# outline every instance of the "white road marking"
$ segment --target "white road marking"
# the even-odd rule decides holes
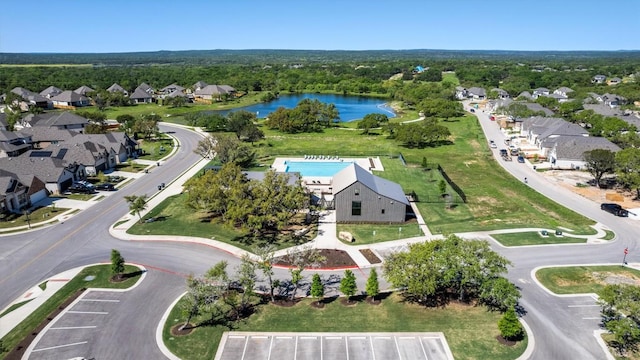
[[[584,317],[581,319],[590,320],[599,320],[602,318],[600,317]]]
[[[583,305],[568,305],[569,308],[582,307],[599,307],[600,305],[595,304],[593,305],[589,304],[585,304]]]
[[[325,339],[330,340],[340,340],[343,338],[340,336],[328,336],[326,337],[325,338]]]
[[[83,341],[85,342],[80,342],[62,345],[54,346],[45,348],[37,349],[32,350],[32,352],[37,352],[42,351],[55,349],[65,347],[80,345],[88,343],[87,341]]]
[[[94,302],[116,302],[114,303],[120,302],[120,300],[102,299],[82,299],[79,301]]]
[[[348,338],[351,340],[363,340],[367,338],[363,336],[361,336],[363,337],[359,336],[352,336]]]

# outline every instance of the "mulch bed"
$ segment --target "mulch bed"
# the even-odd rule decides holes
[[[381,300],[379,299],[374,299],[374,298],[370,296],[368,297],[367,297],[365,301],[369,304],[372,305],[376,305],[376,306],[381,304]]]
[[[312,301],[310,304],[311,307],[318,309],[323,309],[325,306],[324,302],[320,301]]]
[[[330,268],[334,267],[357,266],[355,262],[349,255],[347,252],[341,250],[327,249],[319,249],[318,251],[320,255],[326,258],[326,261],[319,266],[321,267]],[[285,266],[293,266],[287,255],[274,259],[274,265]]]
[[[288,297],[276,297],[274,302],[273,303],[274,305],[284,307],[292,307],[296,305],[299,301],[299,299],[296,299],[292,300]]]
[[[177,324],[172,327],[170,331],[172,336],[182,336],[190,334],[193,330],[195,325],[191,324],[186,324],[188,325],[183,328],[185,329],[179,329],[181,328],[183,324]]]
[[[340,300],[341,305],[349,307],[356,306],[358,302],[359,301],[353,300],[349,301],[348,297],[341,297]]]
[[[29,346],[40,332],[54,319],[67,307],[81,295],[86,289],[82,288],[68,298],[59,306],[44,319],[34,330],[13,349],[5,356],[4,360],[20,360],[23,356]]]
[[[374,264],[378,264],[382,262],[382,261],[372,250],[368,249],[361,249],[360,252],[367,260],[369,263]]]
[[[507,346],[513,346],[517,344],[517,341],[509,340],[504,338],[500,335],[499,334],[496,338],[500,344]]]

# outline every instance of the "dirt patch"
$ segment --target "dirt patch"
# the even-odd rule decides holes
[[[340,300],[339,299],[341,305],[349,307],[355,306],[357,305],[357,301],[353,300],[349,300],[349,298],[347,297],[341,297]]]
[[[640,278],[632,274],[628,274],[605,272],[593,272],[591,275],[595,280],[603,284],[626,284],[640,286]]]
[[[324,302],[320,301],[312,301],[310,304],[311,307],[318,309],[323,309],[325,306]]]
[[[27,349],[39,333],[54,319],[67,307],[81,295],[86,289],[82,288],[75,293],[71,295],[59,306],[53,311],[24,339],[20,342],[17,347],[13,349],[6,355],[5,360],[20,360],[23,356]]]
[[[589,182],[593,181],[593,177],[588,172],[565,170],[551,170],[538,173],[556,185],[561,186],[595,202],[608,202],[607,197],[612,195],[621,200],[615,201],[625,208],[635,208],[640,206],[640,202],[635,199],[635,192],[630,192],[619,188],[609,189],[600,189],[595,186],[589,185]]]
[[[195,325],[191,324],[187,324],[184,328],[182,328],[183,324],[177,324],[172,327],[170,331],[173,336],[182,336],[190,334],[193,330]]]
[[[319,267],[325,268],[348,267],[354,267],[358,265],[355,262],[349,255],[347,252],[341,250],[329,249],[319,249],[318,251],[320,255],[326,259],[322,264],[319,264]],[[274,264],[280,266],[293,266],[288,256],[282,256],[275,259]]]
[[[377,264],[382,262],[382,261],[372,250],[368,249],[361,249],[360,252],[366,259],[369,263],[373,264]]]
[[[504,338],[500,335],[499,335],[495,337],[499,343],[503,345],[511,347],[517,344],[517,341],[509,340]]]

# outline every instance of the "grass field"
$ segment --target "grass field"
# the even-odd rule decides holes
[[[626,267],[616,265],[611,266],[590,266],[560,267],[544,268],[537,271],[535,275],[538,280],[549,290],[557,294],[595,293],[599,291],[608,283],[607,277],[623,277],[636,282],[640,281],[640,271]]]
[[[24,214],[6,214],[0,221],[0,228],[4,229],[28,225],[29,223],[33,226],[39,222],[48,220],[49,218],[57,215],[63,212],[69,210],[65,208],[58,208],[54,209],[51,207],[40,207],[30,212],[28,216],[29,221],[27,221],[27,215],[23,213]]]
[[[498,334],[497,323],[501,313],[487,311],[484,307],[450,305],[444,308],[427,308],[401,301],[399,296],[393,294],[378,305],[371,305],[365,302],[360,302],[353,306],[346,307],[338,301],[333,301],[322,309],[316,309],[310,306],[311,299],[304,300],[292,307],[280,307],[272,304],[260,306],[257,312],[247,319],[236,324],[233,330],[242,331],[317,332],[443,332],[455,359],[476,359],[509,360],[517,358],[525,350],[527,341],[523,341],[512,347],[502,345],[495,339]],[[209,326],[197,328],[188,336],[174,337],[170,334],[170,328],[185,321],[177,305],[171,312],[163,332],[163,339],[170,350],[182,359],[210,359],[214,357],[223,331],[229,331],[226,326]]]
[[[520,232],[518,233],[493,234],[492,237],[505,246],[512,246],[535,245],[550,244],[573,243],[585,243],[587,239],[564,236],[556,236],[553,232],[549,232],[549,235],[545,237],[536,232]]]
[[[144,150],[144,155],[140,156],[140,159],[156,161],[161,159],[171,152],[173,145],[173,140],[169,138],[168,139],[156,140],[138,140],[139,146],[140,149]]]
[[[347,244],[351,245],[358,245],[369,244],[400,239],[409,237],[424,236],[424,234],[419,227],[416,221],[415,222],[398,225],[372,224],[337,224],[337,232],[346,231],[351,233],[356,241]]]
[[[139,235],[148,235],[152,234],[161,235],[173,235],[190,236],[211,239],[231,244],[245,250],[250,251],[257,245],[259,240],[247,237],[245,232],[239,230],[213,221],[205,220],[205,214],[196,212],[189,208],[185,203],[186,195],[177,195],[168,198],[163,201],[156,207],[149,212],[145,218],[158,217],[162,217],[162,220],[149,223],[138,223],[129,229],[127,233]],[[317,231],[315,227],[300,241],[305,242],[315,237]],[[299,244],[286,241],[277,241],[278,248],[284,248]]]
[[[116,283],[109,282],[110,274],[110,265],[96,265],[84,269],[75,277],[49,298],[46,302],[33,312],[21,323],[0,340],[7,349],[13,349],[23,339],[45,320],[45,318],[64,302],[68,298],[82,288],[113,288],[124,289],[133,286],[138,280],[142,274],[137,266],[125,265],[125,274],[131,275],[127,280]],[[89,282],[84,279],[88,276],[94,276],[95,278]]]

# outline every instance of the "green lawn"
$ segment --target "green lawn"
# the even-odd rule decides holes
[[[541,269],[536,272],[536,278],[549,290],[557,294],[596,293],[602,289],[607,284],[606,279],[607,276],[622,276],[636,281],[640,281],[640,271],[622,266],[615,265],[613,266],[591,266],[559,267],[545,268]]]
[[[564,236],[556,236],[553,232],[549,232],[549,235],[545,237],[541,236],[538,232],[521,232],[517,233],[493,234],[492,237],[505,246],[514,246],[533,245],[550,244],[573,243],[585,243],[587,239]]]
[[[128,172],[137,173],[145,169],[148,165],[133,163],[132,161],[131,164],[127,163],[124,163],[116,165],[115,170],[118,171],[123,171]]]
[[[456,86],[460,85],[459,79],[458,79],[456,74],[452,72],[450,73],[443,73],[442,76],[442,83],[450,83]]]
[[[270,241],[270,239],[260,239],[248,238],[246,233],[222,224],[205,219],[205,214],[196,212],[189,208],[185,203],[186,195],[177,195],[168,198],[163,201],[155,208],[150,211],[145,218],[158,217],[165,217],[161,220],[149,223],[138,223],[129,229],[127,233],[139,235],[172,235],[191,236],[217,240],[233,245],[245,250],[250,251],[257,245],[263,242]],[[277,241],[278,248],[284,248],[299,244],[286,241]],[[315,237],[316,231],[315,226],[312,231],[305,235],[303,242],[307,241]]]
[[[409,237],[424,236],[424,234],[416,222],[398,225],[378,224],[337,224],[337,231],[347,231],[351,233],[355,240],[353,243],[346,243],[350,245],[358,245],[369,244],[400,239]]]
[[[63,212],[69,210],[65,208],[58,208],[54,209],[51,207],[40,207],[40,208],[33,210],[28,216],[29,221],[27,219],[27,215],[23,214],[2,214],[3,218],[0,218],[0,228],[4,229],[28,225],[29,222],[30,222],[32,226],[40,222],[48,220],[49,218],[57,215]]]
[[[161,159],[168,155],[171,151],[173,146],[173,140],[169,138],[158,140],[155,139],[151,140],[138,140],[139,144],[139,148],[144,151],[144,155],[139,156],[140,159],[156,161]]]
[[[497,323],[501,313],[488,311],[483,307],[450,305],[444,308],[427,308],[404,302],[396,295],[392,295],[377,306],[361,302],[354,306],[346,307],[338,301],[333,301],[322,309],[315,309],[309,305],[311,299],[307,299],[292,307],[280,307],[272,304],[260,306],[257,312],[249,318],[238,323],[233,330],[242,331],[301,332],[444,332],[455,359],[516,359],[526,348],[526,340],[512,347],[499,344],[495,337],[499,334]],[[163,332],[163,339],[170,350],[182,359],[210,359],[214,357],[223,331],[230,330],[222,326],[205,326],[195,329],[189,336],[173,337],[170,333],[170,328],[185,321],[184,317],[180,315],[179,307],[175,307],[169,316]]]
[[[32,313],[19,325],[0,340],[7,349],[12,349],[41,323],[58,307],[68,298],[82,288],[113,288],[124,289],[133,286],[138,280],[142,273],[138,267],[129,265],[125,265],[125,274],[128,274],[129,278],[123,282],[113,283],[109,281],[110,275],[110,265],[98,265],[85,268],[80,273],[54,294],[41,306]],[[90,276],[96,277],[89,282],[84,279]]]

